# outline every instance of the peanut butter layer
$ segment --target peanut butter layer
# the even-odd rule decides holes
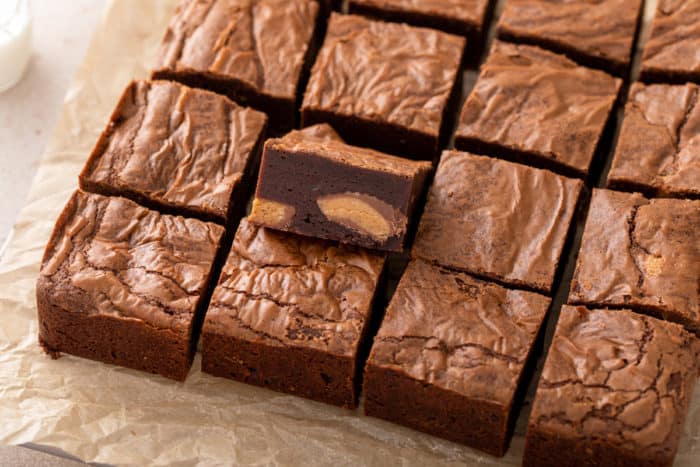
[[[187,214],[219,222],[226,222],[236,206],[242,211],[248,188],[251,169],[256,167],[267,119],[264,114],[237,105],[225,97],[205,91],[193,89],[176,83],[161,81],[136,81],[126,88],[106,129],[101,136],[80,176],[81,187],[89,191],[126,196],[146,205],[170,212]]]
[[[700,292],[698,286],[700,275],[700,241],[698,235],[700,224],[700,201],[669,199],[646,199],[642,195],[594,189],[581,247],[569,295],[569,303],[593,306],[622,306],[678,322],[695,332],[700,334]]]

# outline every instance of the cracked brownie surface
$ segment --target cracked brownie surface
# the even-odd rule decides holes
[[[698,84],[675,85],[644,85],[636,82],[631,89],[617,146],[608,178],[608,186],[644,191],[645,193],[700,198],[700,107],[698,103]]]
[[[505,161],[454,151],[444,151],[438,167],[419,226],[412,253],[416,257],[517,286],[549,292],[575,211],[583,183],[547,171]]]
[[[81,188],[108,194],[124,195],[148,205],[154,205],[221,222],[226,222],[233,203],[245,203],[242,196],[247,188],[247,176],[257,157],[267,120],[263,113],[239,106],[223,96],[165,81],[140,81],[131,83],[124,92],[107,128],[98,142],[80,177]]]
[[[534,46],[513,44],[495,40],[485,63],[481,67],[479,78],[465,103],[457,126],[455,146],[468,151],[500,155],[504,157],[542,165],[582,177],[588,173],[598,144],[618,94],[622,81],[603,72],[582,67],[565,57]]]
[[[530,417],[523,465],[603,465],[671,465],[678,444],[692,391],[697,377],[700,346],[696,338],[677,325],[623,310],[590,310],[580,307],[563,307],[537,390]],[[552,449],[558,449],[563,456],[551,457]]]
[[[569,303],[599,306],[623,306],[678,322],[694,332],[700,332],[700,243],[697,238],[700,225],[700,201],[669,199],[646,199],[642,195],[595,189],[593,194],[569,297]]]

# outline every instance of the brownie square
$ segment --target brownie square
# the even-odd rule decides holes
[[[570,176],[586,177],[609,121],[622,81],[603,72],[579,66],[565,57],[534,46],[512,44],[495,40],[475,86],[465,102],[456,131],[455,145],[457,149],[496,156],[554,170]]]
[[[643,9],[643,0],[598,0],[593,4],[588,0],[506,0],[497,28],[498,36],[506,40],[537,45],[568,56],[579,63],[590,67],[602,69],[617,76],[626,77],[630,67],[636,34]]]
[[[359,249],[256,227],[245,219],[240,224],[231,250],[212,298],[203,328],[202,343],[202,370],[208,373],[348,408],[356,407],[362,353],[367,342],[372,303],[384,264],[384,257]]]
[[[583,184],[580,180],[570,179],[545,170],[537,169],[505,161],[453,151],[444,151],[417,232],[412,255],[436,263],[510,285],[547,293],[551,291],[556,271],[572,224]]]
[[[327,137],[296,131],[282,138],[268,140],[265,144],[258,184],[249,220],[257,224],[284,231],[386,251],[402,251],[416,204],[423,191],[425,178],[432,169],[431,162],[409,160],[346,144],[326,125],[319,125],[320,131],[308,126],[310,132],[323,132]]]
[[[166,81],[136,81],[127,87],[79,177],[82,189],[106,195],[124,196],[159,211],[223,223],[244,212],[251,180],[257,168],[267,120],[264,114],[235,104],[224,96]]]
[[[633,313],[627,310],[588,309],[564,306],[554,335],[537,389],[527,431],[523,466],[553,467],[604,466],[672,466],[697,377],[700,347],[696,338],[677,325]]]
[[[680,323],[693,332],[700,333],[700,292],[698,287],[700,274],[700,201],[669,199],[648,199],[637,193],[624,193],[601,189],[594,189],[569,297],[569,303],[600,307],[621,306]]]
[[[700,106],[697,106],[698,86],[693,84],[671,86],[662,84],[646,85],[635,83],[632,87],[626,108],[621,130],[608,178],[608,187],[639,191],[652,196],[664,196],[700,198]]]
[[[293,128],[296,120],[297,100],[303,88],[305,72],[309,69],[316,46],[319,21],[319,4],[313,0],[182,0],[177,9],[165,34],[159,53],[156,67],[152,74],[154,78],[178,81],[191,86],[205,88],[225,95],[240,103],[251,106],[268,114],[272,128],[278,132]]]
[[[662,82],[682,84],[688,81],[700,81],[700,56],[697,52],[700,48],[700,3],[695,0],[658,0],[656,14],[652,23],[650,36],[644,47],[641,68],[641,80],[649,82]]]
[[[409,265],[393,297],[375,341],[365,369],[365,413],[473,447],[501,457],[508,447],[517,410],[516,392],[527,380],[525,368],[551,300],[536,293],[511,290],[472,278],[464,273],[449,271],[420,260],[414,260]]]
[[[46,248],[36,288],[39,328],[39,343],[56,359],[63,352],[95,360],[158,374],[180,381],[185,379],[192,362],[213,268],[223,231],[219,225],[176,216],[164,215],[140,206],[130,200],[76,191],[62,212]]]
[[[362,14],[384,20],[408,23],[417,26],[438,29],[453,34],[466,36],[470,45],[469,52],[479,52],[487,30],[494,3],[488,0],[433,0],[427,1],[405,0],[349,0],[348,5],[350,13]]]
[[[447,116],[459,97],[460,66],[466,39],[434,30],[372,20],[358,16],[333,13],[330,18],[326,38],[313,67],[302,105],[302,126],[328,122],[348,143],[416,159],[431,159],[438,155],[439,144],[445,140],[450,129]]]

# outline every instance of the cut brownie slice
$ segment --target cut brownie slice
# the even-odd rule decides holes
[[[425,178],[432,168],[430,163],[399,158],[368,149],[347,145],[331,134],[324,139],[302,132],[294,132],[282,138],[268,140],[265,144],[259,179],[250,217],[251,222],[280,230],[387,251],[402,251],[408,228],[417,200],[422,195]]]
[[[535,397],[527,431],[523,466],[531,467],[627,466],[631,467],[672,465],[697,376],[700,347],[696,338],[678,325],[635,314],[626,310],[593,310],[564,306],[549,351]]]
[[[166,81],[144,82],[131,82],[124,92],[105,130],[98,141],[80,176],[80,185],[82,189],[106,195],[124,196],[160,211],[224,223],[244,212],[251,179],[257,167],[266,125],[266,115],[251,109],[240,107],[223,96]]]
[[[40,344],[55,358],[63,352],[95,360],[159,374],[177,380],[184,380],[191,365],[205,304],[204,296],[208,288],[223,229],[218,225],[181,217],[165,215],[146,209],[124,198],[108,197],[76,191],[61,214],[46,249],[36,287]]]
[[[569,295],[569,303],[603,307],[622,306],[680,323],[696,333],[700,333],[700,201],[669,199],[646,199],[642,195],[596,189],[593,193],[580,251]]]
[[[413,250],[413,256],[511,285],[544,292],[550,292],[567,237],[572,225],[583,183],[547,171],[500,160],[447,150],[442,156],[419,227]]]
[[[303,85],[305,70],[309,70],[316,47],[320,4],[313,0],[182,0],[166,32],[153,78],[176,80],[195,87],[203,87],[226,95],[239,102],[268,113],[274,130],[283,131],[293,128],[296,120],[296,104]]]
[[[643,9],[643,0],[597,0],[593,6],[589,0],[506,0],[497,28],[498,36],[503,39],[537,45],[567,55],[578,62],[587,66],[602,69],[621,77],[625,77],[629,71],[636,34]]]
[[[688,81],[700,81],[700,31],[700,3],[696,0],[659,0],[655,17],[653,21],[650,36],[644,48],[641,67],[641,79],[648,82],[662,82],[682,84]]]
[[[551,300],[536,293],[510,290],[474,279],[463,273],[449,271],[415,259],[409,265],[393,297],[372,349],[365,371],[365,414],[378,417],[474,447],[499,456],[504,455],[509,442],[516,411],[516,393],[524,379],[525,367]]]
[[[495,41],[474,88],[464,104],[456,134],[455,146],[459,149],[500,157],[554,170],[569,175],[584,177],[588,175],[597,149],[607,128],[622,81],[603,72],[579,66],[565,57],[536,47]]]
[[[699,85],[690,84],[674,86],[660,84],[646,86],[636,82],[631,89],[616,150],[608,177],[608,187],[640,191],[652,196],[666,196],[700,198],[700,108],[697,104]]]
[[[349,143],[417,159],[431,159],[438,155],[439,143],[446,138],[449,131],[448,115],[459,97],[460,65],[465,45],[465,39],[434,30],[372,20],[357,16],[332,13],[324,44],[313,67],[302,105],[302,118],[304,126],[325,122],[330,124]]]
[[[256,227],[245,219],[240,224],[230,254],[213,295],[203,328],[202,368],[205,372],[349,408],[356,407],[361,359],[366,342],[373,298],[384,264],[384,257],[358,249]]]

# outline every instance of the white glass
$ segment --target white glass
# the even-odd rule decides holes
[[[0,92],[7,90],[16,84],[21,78],[29,62],[31,54],[31,18],[28,0],[0,0]]]

